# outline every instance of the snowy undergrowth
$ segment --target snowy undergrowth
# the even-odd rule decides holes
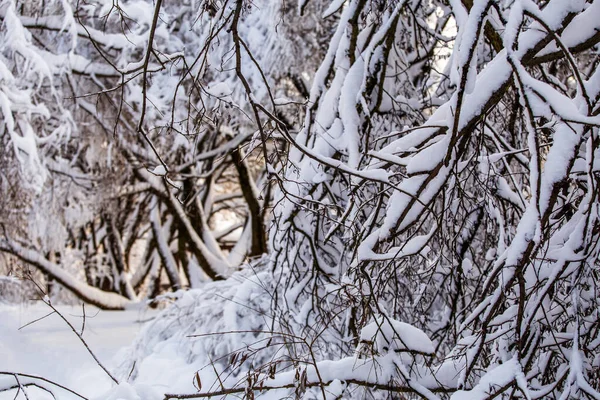
[[[348,354],[335,354],[317,341],[309,340],[310,334],[296,333],[294,311],[280,312],[287,307],[276,297],[274,272],[260,263],[255,266],[250,266],[224,281],[208,283],[201,288],[162,296],[173,303],[145,326],[132,345],[120,353],[117,375],[121,383],[102,397],[114,400],[131,400],[172,398],[168,394],[226,393],[243,394],[247,389],[260,399],[279,399],[291,396],[304,399],[361,398],[370,387],[403,386],[402,382],[408,382],[418,390],[438,386],[441,378],[446,388],[455,388],[460,366],[451,361],[432,368],[426,367],[434,352],[434,344],[424,332],[414,326],[386,317],[375,318],[362,329],[360,341],[355,351]],[[373,398],[386,397],[389,392],[375,392],[368,395]],[[332,334],[326,328],[320,335],[327,337]],[[434,368],[438,374],[437,378],[432,377]]]
[[[121,380],[135,382],[135,387],[152,387],[156,393],[195,393],[201,384],[203,390],[219,390],[221,386],[233,386],[246,376],[240,376],[240,371],[265,362],[274,352],[273,348],[262,349],[267,345],[265,338],[270,337],[264,332],[271,327],[273,318],[270,314],[271,299],[268,286],[272,284],[268,272],[247,268],[225,281],[208,283],[199,289],[178,292],[163,298],[176,300],[152,321],[147,324],[133,344],[119,355],[121,365],[117,372]],[[115,388],[113,394],[118,392],[127,399],[136,399],[134,391]]]

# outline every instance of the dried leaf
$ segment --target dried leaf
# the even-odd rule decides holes
[[[195,386],[199,392],[200,392],[202,388],[202,384],[200,376],[198,372],[196,372],[195,375],[195,383],[194,381]]]

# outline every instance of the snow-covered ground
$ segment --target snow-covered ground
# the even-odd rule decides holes
[[[58,315],[51,315],[30,325],[22,327],[30,322],[42,317],[53,311],[42,302],[32,305],[12,306],[0,305],[0,371],[39,375],[66,386],[91,399],[96,398],[113,386],[112,381],[97,364],[67,324]],[[154,317],[158,312],[150,310],[102,311],[86,305],[85,312],[86,316],[83,337],[100,361],[111,371],[115,368],[115,357],[120,350],[131,343],[145,321]],[[82,307],[58,306],[57,309],[80,331],[83,320]],[[52,397],[38,390],[30,388],[27,393],[30,400],[44,400]],[[0,400],[15,399],[15,391],[0,393]],[[0,386],[15,383],[13,378],[0,375]],[[21,393],[17,399],[26,399]]]

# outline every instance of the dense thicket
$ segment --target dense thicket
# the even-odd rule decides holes
[[[2,138],[4,142],[2,218],[4,233],[0,248],[43,271],[49,281],[56,280],[83,299],[104,308],[121,308],[144,297],[153,297],[168,288],[197,287],[202,281],[226,278],[247,259],[267,252],[266,215],[272,194],[265,169],[265,155],[274,166],[281,162],[282,140],[273,137],[265,147],[259,145],[272,136],[271,116],[291,125],[299,106],[287,98],[306,90],[297,50],[283,27],[276,35],[278,20],[284,17],[277,5],[268,3],[250,13],[251,6],[243,3],[226,6],[169,1],[153,4],[143,1],[114,3],[94,2],[8,2],[2,2],[2,90],[0,97],[3,113]],[[304,43],[301,52],[319,54],[319,43]]]
[[[206,336],[190,347],[187,359],[211,362],[216,385],[203,391],[252,397],[262,390],[283,388],[305,398],[524,398],[599,398],[600,376],[598,294],[600,139],[599,1],[373,0],[276,2],[184,1],[59,4],[42,8],[6,1],[0,8],[4,26],[1,71],[2,140],[12,147],[3,157],[4,172],[0,249],[33,265],[86,300],[107,308],[120,308],[158,293],[162,270],[173,289],[199,286],[148,328],[128,369],[134,378],[157,341],[182,340],[187,334],[232,333]],[[253,261],[225,282],[200,285],[201,280],[228,278],[247,260]],[[143,255],[134,258],[130,252],[143,242]]]

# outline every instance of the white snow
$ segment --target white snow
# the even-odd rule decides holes
[[[456,392],[451,396],[451,400],[481,400],[489,398],[490,394],[495,394],[501,388],[513,380],[517,378],[518,374],[522,374],[519,362],[514,358],[505,363],[492,368],[484,375],[476,386],[470,390],[460,390]]]
[[[427,335],[421,330],[409,324],[386,317],[382,317],[368,324],[361,330],[360,339],[365,342],[372,342],[376,349],[381,353],[392,351],[412,351],[427,354],[433,354],[436,349]]]
[[[167,172],[164,166],[162,165],[158,165],[151,171],[150,172],[155,175],[160,176],[165,176]]]
[[[65,386],[89,398],[112,398],[100,396],[114,385],[112,381],[96,363],[68,326],[55,314],[29,325],[25,325],[53,311],[47,306],[41,302],[31,305],[0,305],[0,372],[14,372],[42,376]],[[122,348],[130,344],[144,322],[154,317],[158,311],[150,310],[101,311],[91,306],[85,306],[85,327],[83,333],[83,338],[103,365],[113,372],[117,366],[112,360]],[[77,330],[81,329],[83,321],[83,311],[81,307],[73,306],[56,306],[62,315],[66,317]],[[27,389],[30,400],[46,400],[52,398],[39,390]],[[49,386],[58,396],[60,400],[76,399],[77,397],[54,387]],[[15,391],[10,392],[0,392],[0,400],[14,399]],[[7,377],[0,377],[0,385],[15,384],[14,377],[10,383]],[[118,397],[119,399],[136,400],[136,397]],[[21,393],[16,399],[25,399]],[[144,400],[152,398],[146,396]]]
[[[223,82],[217,82],[219,83],[214,83],[207,88],[206,89],[209,94],[216,97],[220,98],[231,95],[233,92],[231,88],[229,87],[227,83]]]

